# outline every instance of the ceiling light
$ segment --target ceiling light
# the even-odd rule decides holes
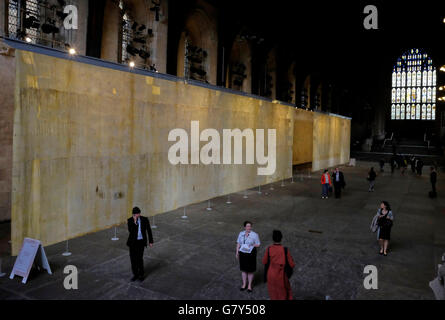
[[[74,48],[70,48],[68,52],[69,52],[70,55],[72,55],[76,54],[76,50]]]
[[[132,61],[130,61],[129,65],[132,69],[135,65],[136,64]]]

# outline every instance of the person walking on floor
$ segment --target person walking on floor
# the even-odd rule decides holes
[[[393,174],[396,166],[396,161],[395,156],[392,156],[390,162],[391,170],[391,174]]]
[[[387,254],[390,238],[391,229],[393,224],[394,216],[391,210],[389,203],[386,201],[382,201],[378,210],[378,215],[377,226],[378,224],[377,233],[377,238],[379,242],[380,248],[379,253],[387,257]]]
[[[293,300],[292,292],[288,276],[286,272],[286,268],[294,269],[295,263],[288,249],[288,248],[281,246],[282,234],[279,230],[274,230],[272,236],[274,244],[268,247],[265,252],[262,262],[265,266],[265,278],[267,281],[267,285],[269,296],[271,300]]]
[[[420,177],[422,174],[423,165],[424,165],[422,160],[420,159],[419,158],[416,165],[417,171],[417,173]]]
[[[333,186],[332,185],[331,180],[329,173],[327,169],[325,169],[321,177],[322,193],[322,199],[327,199],[328,197],[329,191],[329,187]]]
[[[407,161],[404,156],[401,155],[400,158],[401,156],[401,175],[405,175],[404,174],[407,168]]]
[[[437,173],[434,166],[431,166],[430,169],[431,170],[430,175],[430,181],[432,186],[432,190],[431,193],[432,197],[436,197],[437,195],[436,191]]]
[[[380,158],[379,164],[380,168],[380,172],[384,172],[384,166],[385,162],[383,158],[381,160]]]
[[[415,173],[416,169],[416,159],[414,155],[412,155],[411,160],[411,169],[413,174]]]
[[[236,253],[236,257],[239,261],[240,267],[242,274],[242,285],[240,289],[242,291],[247,290],[250,294],[252,291],[252,283],[256,269],[256,265],[257,249],[260,245],[259,235],[252,230],[252,223],[249,221],[245,221],[243,225],[245,230],[240,232],[237,240]]]
[[[148,243],[150,247],[153,247],[153,242],[154,244],[152,233],[149,221],[147,217],[141,216],[141,211],[138,207],[134,207],[132,211],[132,217],[127,220],[129,235],[127,242],[127,246],[129,247],[131,266],[133,274],[132,282],[138,279],[143,282],[144,276],[144,267],[143,260],[144,248],[147,247],[147,233],[148,235]]]
[[[337,167],[332,175],[332,179],[334,187],[335,198],[340,198],[341,196],[341,189],[345,187],[346,183],[345,185],[344,175],[343,172],[340,171],[338,167]]]
[[[375,191],[374,190],[376,176],[377,176],[375,172],[373,167],[371,167],[369,173],[368,171],[368,175],[367,179],[369,183],[369,187],[368,191],[371,192]]]

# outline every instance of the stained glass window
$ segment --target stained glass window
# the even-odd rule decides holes
[[[391,81],[392,85],[391,96],[391,120],[436,120],[436,69],[427,53],[420,49],[412,49],[400,56],[393,69]]]

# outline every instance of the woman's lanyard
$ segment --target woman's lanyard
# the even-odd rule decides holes
[[[246,242],[246,232],[244,235],[244,243],[243,244],[247,243]],[[250,234],[251,233],[247,234],[247,238],[248,238]]]

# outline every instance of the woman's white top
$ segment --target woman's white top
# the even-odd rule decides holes
[[[246,253],[251,253],[254,247],[254,245],[260,245],[260,242],[258,234],[252,231],[247,235],[246,236],[246,231],[241,231],[238,237],[237,242],[240,246],[240,251]]]

